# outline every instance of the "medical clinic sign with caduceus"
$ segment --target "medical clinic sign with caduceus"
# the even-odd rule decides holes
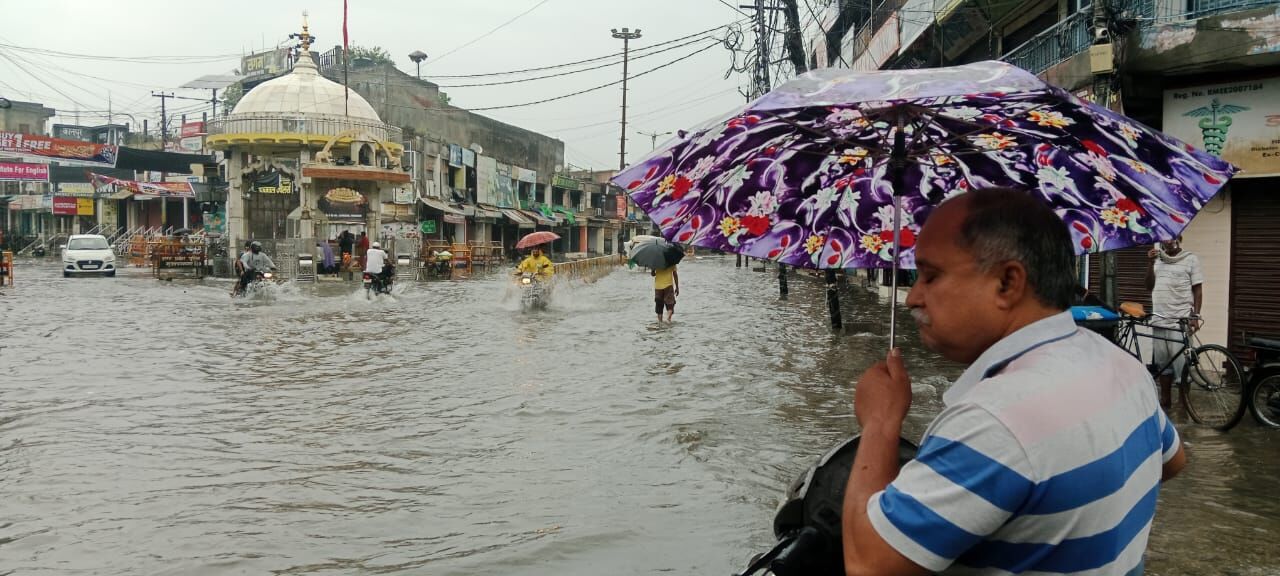
[[[1218,156],[1240,167],[1242,172],[1235,177],[1256,177],[1280,175],[1280,78],[1267,79],[1166,90],[1164,94],[1163,132]]]

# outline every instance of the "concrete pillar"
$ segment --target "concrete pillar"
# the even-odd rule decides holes
[[[245,212],[243,179],[241,173],[244,167],[242,154],[238,149],[232,148],[226,151],[226,177],[229,185],[226,209],[226,236],[228,244],[228,264],[233,266],[235,258],[239,255],[240,247],[248,236],[248,229]]]
[[[308,177],[303,177],[300,173],[294,176],[294,181],[297,188],[303,217],[299,221],[298,229],[299,236],[305,238],[321,238],[322,234],[316,221],[318,213],[318,199],[321,193],[316,191],[312,179]],[[300,155],[300,168],[311,162],[313,152],[308,148],[302,148]]]

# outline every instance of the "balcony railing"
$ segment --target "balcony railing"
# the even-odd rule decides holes
[[[1263,7],[1277,7],[1277,0],[1139,0],[1139,2],[1147,2],[1152,4],[1156,23],[1194,19],[1217,14]]]
[[[1082,9],[1019,46],[1005,54],[1001,59],[1035,74],[1041,73],[1053,66],[1087,49],[1091,43],[1090,26],[1093,16],[1092,9]]]
[[[310,114],[293,116],[281,114],[238,114],[210,121],[208,125],[208,132],[210,136],[237,134],[295,134],[311,136],[335,136],[353,129],[359,129],[367,132],[379,141],[398,143],[402,140],[402,129],[384,123],[338,116]]]
[[[1001,59],[1037,74],[1088,49],[1093,40],[1090,33],[1093,10],[1088,6],[1005,54]],[[1255,8],[1280,5],[1280,0],[1111,0],[1115,9],[1138,21],[1143,27],[1167,22],[1193,19],[1218,14]]]

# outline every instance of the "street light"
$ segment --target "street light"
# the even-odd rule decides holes
[[[629,49],[629,40],[641,38],[641,30],[639,29],[632,31],[625,27],[620,30],[615,29],[611,29],[612,37],[616,39],[622,39],[624,42],[624,47],[622,95],[622,111],[620,145],[620,153],[619,170],[625,169],[626,165],[625,147],[626,143],[626,116],[627,106],[626,102],[627,92]]]
[[[656,148],[656,139],[661,136],[671,135],[675,132],[670,131],[664,132],[651,132],[637,131],[639,134],[651,137],[651,149]]]
[[[421,81],[420,66],[421,62],[427,59],[428,55],[420,50],[416,50],[408,55],[411,61],[413,61],[417,66],[417,78]]]

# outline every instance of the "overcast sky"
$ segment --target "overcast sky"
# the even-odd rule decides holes
[[[0,45],[0,96],[41,102],[60,111],[56,122],[73,123],[75,108],[106,111],[109,93],[113,110],[157,122],[159,101],[149,93],[158,89],[206,99],[209,91],[182,90],[177,87],[204,74],[228,73],[239,66],[239,55],[287,42],[287,35],[300,29],[302,11],[309,12],[311,29],[323,51],[342,42],[342,0],[224,0],[216,2],[179,0],[43,1],[0,0],[6,26],[0,28],[0,44],[113,57],[227,55],[225,59],[168,63],[87,60],[19,51]],[[565,63],[620,52],[622,41],[611,38],[610,29],[627,27],[644,31],[632,48],[663,42],[743,19],[742,15],[717,0],[489,0],[417,1],[349,0],[350,43],[387,48],[403,71],[416,72],[406,54],[419,49],[431,57],[422,66],[423,77],[443,85],[464,83],[457,79],[437,79],[432,76],[506,71]],[[628,158],[634,161],[650,149],[651,139],[636,132],[664,132],[690,127],[744,103],[736,88],[746,80],[735,74],[724,80],[731,54],[719,46],[629,83]],[[604,169],[617,167],[621,90],[616,86],[546,104],[485,112],[491,117],[564,140],[567,161],[577,166]],[[568,76],[505,86],[446,88],[454,105],[469,108],[515,104],[566,94],[620,79],[620,65]],[[695,51],[699,44],[631,61],[632,75]],[[169,105],[199,114],[200,102],[172,99]],[[104,123],[105,113],[81,113],[81,124]],[[494,28],[533,8],[494,34],[475,40]]]

